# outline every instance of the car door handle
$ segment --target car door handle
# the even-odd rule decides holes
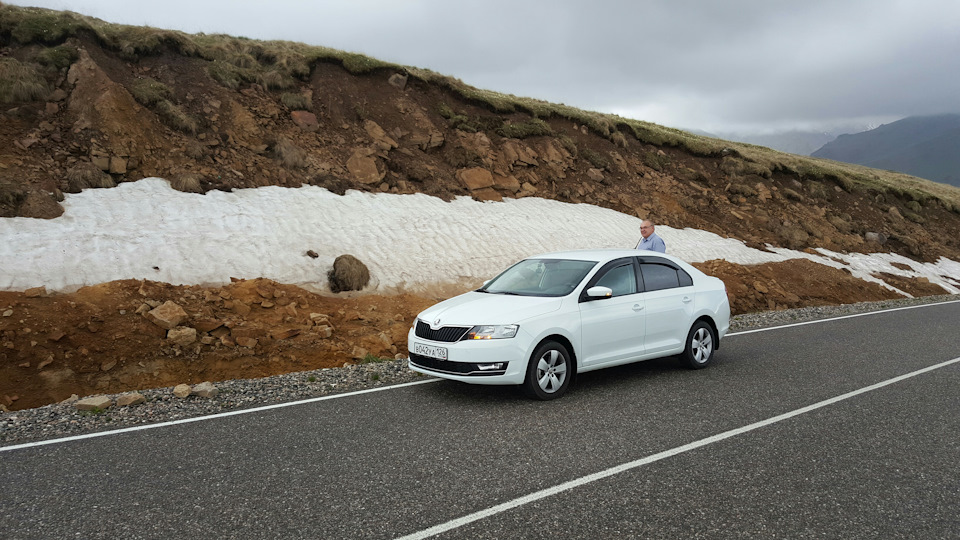
[[[682,298],[682,302],[687,303],[691,302],[692,298],[688,296],[686,296]]]
[[[638,312],[644,309],[644,306],[640,305],[641,304],[636,304],[632,307],[633,311],[634,311]]]

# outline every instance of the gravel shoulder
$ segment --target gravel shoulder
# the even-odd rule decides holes
[[[0,413],[0,447],[177,420],[382,387],[425,380],[429,378],[409,370],[405,360],[393,360],[287,374],[256,379],[222,381],[214,383],[219,392],[213,399],[190,396],[181,399],[173,395],[172,387],[140,390],[147,402],[140,405],[124,407],[115,406],[99,412],[78,411],[72,403],[59,403],[31,409]],[[895,308],[960,300],[957,295],[941,295],[909,299],[804,308],[739,315],[731,319],[731,332],[765,328]],[[109,395],[115,402],[118,395]]]

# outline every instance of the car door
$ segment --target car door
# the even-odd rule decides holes
[[[682,351],[691,324],[695,306],[694,298],[695,294],[692,280],[686,272],[667,260],[654,257],[641,257],[639,265],[644,289],[642,296],[645,302],[647,320],[645,349],[648,354],[673,354]]]
[[[583,366],[593,366],[638,357],[643,354],[645,323],[644,302],[639,293],[638,272],[635,258],[629,257],[607,263],[588,283],[582,292],[579,305],[581,318],[581,361]],[[593,299],[586,296],[586,290],[597,285],[608,287],[614,292],[609,298]]]

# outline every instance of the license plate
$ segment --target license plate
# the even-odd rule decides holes
[[[414,342],[414,353],[436,359],[447,360],[448,356],[448,349],[443,347],[439,347],[423,344],[418,342]]]

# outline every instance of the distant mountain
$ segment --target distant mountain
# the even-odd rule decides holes
[[[852,135],[842,135],[811,154],[812,156],[888,170],[898,171],[915,176],[960,187],[960,114],[945,114],[941,115],[909,117],[865,132]]]
[[[812,131],[794,130],[770,133],[728,132],[721,132],[709,133],[691,129],[692,132],[726,140],[758,145],[784,152],[800,155],[809,155],[833,140],[840,134],[855,133],[872,129],[867,125],[855,125],[851,124],[826,131]]]

